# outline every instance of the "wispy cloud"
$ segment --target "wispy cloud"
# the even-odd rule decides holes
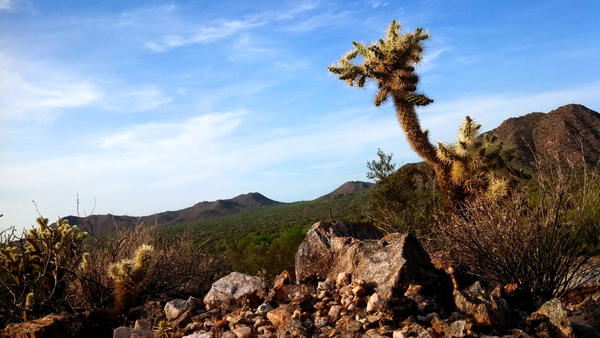
[[[351,12],[346,10],[340,11],[331,11],[320,14],[314,15],[307,18],[299,21],[290,25],[286,25],[285,29],[292,32],[304,33],[312,31],[319,29],[328,28],[334,28],[344,24],[351,16]]]
[[[189,35],[171,34],[165,35],[154,41],[151,41],[144,43],[145,47],[155,52],[164,52],[174,48],[195,44],[212,42],[232,35],[236,33],[265,24],[265,21],[251,20],[234,20],[221,22],[213,26],[196,28],[194,32]]]
[[[165,52],[175,48],[198,44],[209,43],[229,37],[272,22],[292,19],[299,14],[314,9],[317,3],[311,2],[306,2],[289,9],[284,9],[278,12],[268,11],[251,14],[239,19],[223,19],[217,20],[210,24],[199,25],[189,22],[183,22],[176,26],[186,27],[180,31],[174,31],[162,34],[158,37],[144,43],[144,47],[155,52]],[[183,21],[185,20],[175,14],[176,10],[173,6],[162,9],[173,17],[173,21]],[[136,16],[130,15],[125,16],[128,24],[139,20],[131,19]],[[169,25],[166,29],[170,29],[173,25]]]
[[[0,11],[9,11],[13,8],[14,4],[14,1],[12,0],[0,0]]]
[[[15,62],[5,55],[0,53],[0,116],[1,120],[14,119],[32,119],[40,121],[51,120],[61,110],[86,106],[96,102],[103,96],[102,90],[92,81],[47,67],[32,63]]]
[[[0,120],[29,120],[39,122],[50,122],[57,116],[75,108],[93,107],[109,111],[131,113],[151,110],[170,102],[174,99],[164,94],[158,86],[152,84],[128,85],[111,81],[101,81],[96,78],[81,76],[60,67],[42,62],[24,61],[16,61],[0,52]]]
[[[103,137],[99,148],[106,149],[115,149],[121,151],[138,151],[153,152],[170,151],[202,144],[231,134],[240,124],[245,111],[234,112],[206,114],[179,121],[158,123],[151,123],[136,125]]]
[[[152,110],[170,102],[173,101],[173,97],[167,95],[156,85],[151,84],[147,85],[135,86],[112,91],[111,93],[106,96],[102,106],[106,109],[113,111],[127,113],[132,113]]]

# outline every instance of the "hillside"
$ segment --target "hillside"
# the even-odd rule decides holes
[[[210,202],[208,201],[200,202],[190,207],[174,211],[167,211],[146,216],[138,217],[131,216],[103,215],[93,215],[83,218],[79,218],[76,216],[70,216],[66,217],[70,224],[78,224],[82,230],[90,232],[98,236],[104,236],[114,232],[118,228],[127,227],[125,228],[133,227],[138,224],[156,225],[163,226],[182,224],[192,224],[201,220],[225,216],[237,213],[243,210],[247,211],[263,207],[281,204],[280,202],[274,201],[256,192],[243,194],[230,199],[219,200]]]
[[[311,201],[283,203],[272,200],[256,192],[240,195],[231,199],[226,199],[209,202],[205,201],[180,210],[163,212],[141,217],[106,215],[95,215],[79,219],[74,216],[67,217],[72,224],[78,224],[85,230],[100,236],[110,234],[118,227],[131,227],[141,223],[161,226],[170,232],[192,225],[200,232],[213,232],[217,229],[229,229],[235,233],[266,230],[299,224],[305,225],[318,220],[329,219],[329,208],[334,218],[360,218],[361,203],[367,200],[367,192],[373,184],[367,182],[349,181],[329,193]],[[548,113],[537,112],[505,120],[499,127],[486,132],[496,134],[508,149],[515,149],[514,167],[526,167],[532,163],[535,157],[542,158],[553,152],[575,163],[581,163],[580,155],[583,148],[587,166],[596,165],[600,157],[600,114],[582,105],[570,104],[558,108]]]
[[[508,119],[496,128],[487,132],[495,134],[503,141],[507,149],[515,149],[514,165],[518,167],[527,167],[534,159],[534,155],[540,159],[555,153],[561,157],[578,165],[582,165],[581,158],[582,149],[585,156],[587,166],[596,166],[600,155],[600,114],[582,105],[570,104],[558,108],[548,113],[532,113],[522,116]]]
[[[172,232],[187,226],[194,225],[200,233],[206,228],[213,232],[217,229],[224,229],[239,225],[246,229],[270,229],[285,225],[294,225],[305,220],[305,224],[329,217],[329,209],[333,210],[332,215],[341,219],[358,217],[360,207],[367,197],[366,191],[372,183],[353,181],[345,183],[330,193],[311,201],[304,201],[289,203],[284,203],[272,200],[257,192],[239,195],[231,199],[218,200],[210,202],[206,201],[198,203],[190,207],[174,211],[167,211],[142,217],[109,215],[93,215],[81,218],[74,216],[66,216],[70,224],[78,224],[82,230],[90,232],[98,236],[105,236],[111,234],[118,228],[131,228],[138,224],[157,225],[163,228],[168,228],[167,232]]]

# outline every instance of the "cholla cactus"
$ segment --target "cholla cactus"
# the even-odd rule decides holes
[[[458,138],[455,144],[449,145],[438,143],[438,157],[451,167],[451,179],[453,184],[461,187],[465,194],[472,196],[482,194],[490,198],[498,198],[504,196],[507,192],[509,180],[501,174],[501,170],[508,166],[508,162],[511,158],[511,153],[503,150],[502,143],[497,140],[496,136],[487,134],[482,139],[478,136],[481,125],[475,123],[468,115],[459,129]]]
[[[381,39],[377,42],[367,45],[361,43],[353,42],[353,49],[345,54],[335,65],[328,67],[329,71],[337,75],[339,79],[345,81],[351,86],[363,87],[367,80],[373,80],[378,86],[378,91],[375,96],[374,103],[377,107],[392,97],[399,123],[406,135],[408,141],[414,151],[434,168],[438,185],[446,207],[452,209],[471,196],[474,189],[469,186],[479,179],[468,177],[472,173],[489,175],[484,169],[472,171],[462,167],[468,162],[443,159],[444,155],[450,156],[459,155],[464,149],[456,148],[457,153],[448,154],[448,148],[439,149],[429,141],[428,131],[422,129],[414,106],[424,106],[434,102],[424,95],[416,92],[419,78],[415,71],[415,66],[420,62],[424,48],[422,42],[430,37],[421,27],[412,32],[400,34],[400,24],[394,20],[388,28],[385,39]],[[491,176],[484,179],[495,192],[504,190],[502,181]],[[479,128],[470,124],[462,127],[467,128],[476,128],[472,130],[464,130],[464,136],[471,140],[469,136]],[[360,54],[363,63],[355,65],[354,61]]]
[[[114,279],[114,312],[121,313],[126,309],[133,304],[138,294],[140,286],[144,283],[152,271],[152,263],[154,250],[152,246],[143,244],[135,252],[134,257],[130,259],[125,259],[117,263],[111,264],[108,269],[109,276]]]
[[[7,273],[0,276],[3,280],[2,286],[12,294],[21,296],[15,296],[13,303],[16,308],[35,313],[41,305],[59,308],[65,295],[67,284],[66,278],[69,273],[80,264],[85,247],[84,243],[87,233],[79,231],[78,226],[70,226],[67,220],[58,220],[55,226],[49,226],[47,218],[37,218],[38,228],[34,228],[27,232],[22,240],[13,240],[11,244],[0,248],[0,267]],[[22,317],[27,317],[25,312]]]

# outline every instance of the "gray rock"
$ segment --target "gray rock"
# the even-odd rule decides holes
[[[317,282],[325,279],[329,273],[329,270],[333,263],[335,253],[342,247],[345,240],[350,238],[359,239],[379,239],[383,235],[373,225],[366,223],[338,222],[340,223],[317,222],[313,225],[306,235],[304,240],[299,247],[295,257],[295,270],[297,282],[301,283],[310,282]],[[336,280],[337,275],[331,279]]]
[[[118,328],[113,331],[113,338],[152,338],[154,333],[150,330],[140,330],[123,326]]]
[[[253,307],[266,297],[265,282],[259,277],[246,275],[237,272],[233,272],[228,275],[216,281],[212,286],[210,290],[204,298],[204,302],[208,308],[219,308],[225,310],[232,310],[247,304]]]
[[[172,320],[177,318],[186,311],[194,309],[194,303],[188,300],[179,299],[175,299],[166,303],[164,309],[165,315],[168,320]]]
[[[394,296],[402,297],[411,283],[422,286],[420,295],[435,302],[445,309],[453,308],[452,285],[451,279],[442,271],[434,267],[428,254],[414,237],[408,234],[391,234],[383,238],[377,229],[367,223],[316,223],[310,230],[296,253],[296,270],[297,282],[319,281],[327,278],[337,281],[338,276],[351,275],[353,280],[360,280],[369,285],[375,285],[375,289],[384,305]],[[430,307],[429,312],[439,310]]]
[[[561,336],[568,337],[573,337],[573,331],[570,322],[568,318],[568,313],[566,309],[560,300],[555,298],[548,301],[541,306],[536,313],[539,313],[548,317],[551,324],[559,331]]]
[[[266,303],[261,304],[256,310],[256,314],[265,314],[270,311],[274,309],[271,305],[265,302]]]
[[[213,338],[213,335],[209,333],[192,333],[194,334],[187,335],[182,338]]]

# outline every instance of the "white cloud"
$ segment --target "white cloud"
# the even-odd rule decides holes
[[[152,152],[171,151],[192,146],[217,139],[231,134],[241,124],[244,111],[219,113],[200,115],[184,120],[171,122],[155,123],[147,123],[130,127],[125,130],[102,137],[100,148],[124,151]]]
[[[15,62],[0,52],[0,120],[21,119],[31,119],[41,121],[53,119],[59,110],[86,106],[96,102],[103,96],[103,92],[95,83],[49,67],[31,63]]]
[[[232,35],[239,32],[264,24],[264,21],[246,20],[233,20],[231,21],[225,21],[214,26],[196,28],[194,33],[187,35],[171,34],[165,35],[157,40],[144,43],[145,47],[155,52],[164,52],[174,48],[195,44],[212,42]]]
[[[0,0],[0,11],[9,11],[13,9],[14,4],[12,0]]]
[[[0,176],[3,180],[0,202],[4,216],[1,224],[26,224],[35,218],[35,211],[31,205],[32,198],[37,201],[45,215],[53,216],[75,213],[75,196],[77,192],[91,200],[98,198],[97,213],[141,215],[186,207],[199,201],[231,197],[247,191],[259,191],[274,199],[293,200],[312,197],[348,179],[363,179],[364,163],[374,157],[377,146],[396,155],[396,161],[407,162],[418,160],[407,144],[390,106],[380,109],[367,105],[309,119],[306,123],[275,128],[253,112],[245,110],[199,115],[184,119],[132,125],[103,135],[89,135],[89,140],[81,143],[96,145],[80,155],[0,165]],[[423,127],[431,129],[431,141],[454,139],[461,119],[469,113],[486,129],[495,128],[503,119],[535,111],[547,111],[569,103],[581,103],[598,111],[600,82],[583,86],[564,90],[514,95],[501,94],[462,98],[454,101],[438,102],[420,111]],[[44,168],[44,175],[39,175],[39,168]]]
[[[102,105],[106,109],[119,112],[132,113],[152,110],[170,102],[174,99],[173,98],[164,94],[162,90],[157,86],[153,84],[148,85],[143,85],[135,87],[130,87],[117,90],[114,91],[108,95]]]
[[[306,1],[294,7],[277,11],[266,11],[248,15],[241,19],[219,20],[206,24],[199,25],[194,22],[187,21],[177,14],[177,9],[173,6],[166,7],[162,6],[155,9],[132,12],[122,15],[119,25],[140,27],[149,26],[152,31],[163,30],[157,32],[158,37],[152,37],[144,43],[144,47],[155,52],[165,52],[175,48],[198,44],[208,43],[223,39],[275,21],[291,20],[299,14],[315,9],[317,3]],[[159,15],[160,25],[155,21],[148,21]]]
[[[129,113],[152,110],[172,101],[172,97],[165,95],[159,87],[153,84],[144,84],[132,86],[123,84],[118,81],[102,81],[77,75],[63,68],[39,62],[17,61],[0,52],[0,121],[19,120],[25,120],[39,122],[50,122],[60,114],[74,108],[93,107],[111,111]]]

